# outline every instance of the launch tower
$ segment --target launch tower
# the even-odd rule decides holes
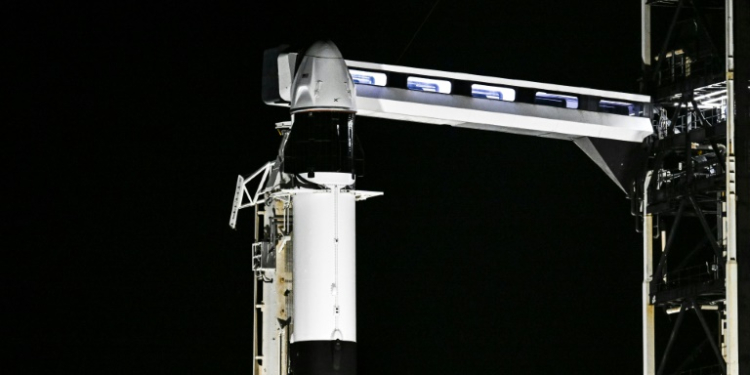
[[[644,241],[643,326],[643,374],[750,374],[750,95],[748,88],[750,69],[750,4],[746,1],[650,0],[642,3],[642,59],[643,65],[642,92],[653,97],[655,133],[643,142],[648,154],[645,170],[641,172],[634,188]]]

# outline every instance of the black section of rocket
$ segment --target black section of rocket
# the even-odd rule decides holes
[[[290,347],[292,371],[294,375],[356,375],[356,343],[348,341],[334,340],[332,341],[305,341],[292,343]]]
[[[356,174],[355,160],[354,113],[334,111],[310,111],[294,114],[292,130],[284,148],[284,157],[283,172],[291,174],[326,172]]]

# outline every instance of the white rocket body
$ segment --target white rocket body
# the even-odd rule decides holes
[[[254,375],[287,375],[290,371],[297,375],[356,375],[356,266],[355,201],[382,194],[354,190],[355,175],[354,136],[355,87],[341,54],[332,42],[318,42],[308,49],[300,64],[290,89],[292,124],[279,127],[284,136],[278,159],[246,179],[240,176],[230,225],[235,226],[237,209],[256,205],[256,242],[254,246],[254,269],[257,277],[255,326],[256,334]],[[245,185],[259,175],[261,180],[255,197],[251,196]],[[246,196],[251,203],[242,204]]]
[[[338,340],[356,342],[356,293],[355,198],[353,193],[340,191],[342,187],[333,185],[330,191],[309,190],[295,194],[292,201],[295,208],[293,245],[295,253],[294,272],[294,333],[291,342]]]

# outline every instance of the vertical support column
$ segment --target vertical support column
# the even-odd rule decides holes
[[[261,370],[258,361],[258,305],[259,304],[258,297],[258,287],[257,274],[253,271],[253,345],[252,354],[253,370],[252,375],[260,375]],[[254,208],[254,241],[259,242],[258,219],[258,207],[257,204]]]
[[[651,10],[650,5],[646,4],[646,0],[641,0],[641,48],[642,70],[643,75],[642,76],[640,91],[645,94],[650,94],[651,88],[650,84],[652,80],[651,65],[652,58],[651,55]]]
[[[733,80],[733,93],[729,100],[734,99],[733,139],[734,179],[734,215],[735,223],[733,227],[734,245],[732,256],[734,259],[732,287],[736,295],[735,310],[737,340],[735,374],[750,374],[750,93],[748,86],[750,79],[750,3],[746,0],[734,0],[730,15],[732,19],[732,58],[731,72],[728,68],[728,83],[731,73]],[[729,278],[727,281],[729,290]]]
[[[736,189],[735,185],[736,175],[734,131],[735,125],[734,94],[733,9],[733,0],[725,0],[725,30],[727,105],[727,164],[726,181],[727,225],[726,229],[727,241],[726,286],[726,323],[725,335],[727,370],[727,375],[739,375],[739,362],[737,322],[738,318],[737,303],[737,290],[736,233],[737,229],[736,222]]]
[[[726,62],[728,106],[727,111],[727,225],[727,255],[726,278],[727,294],[726,299],[727,331],[727,374],[736,375],[750,372],[750,319],[745,318],[750,315],[750,244],[750,94],[748,90],[750,55],[750,25],[750,7],[746,1],[737,1],[727,0],[725,5],[726,17]]]
[[[253,339],[252,337],[253,342],[252,357],[253,368],[252,375],[261,375],[261,368],[258,359],[258,338],[259,334],[258,329],[258,307],[259,303],[258,298],[258,282],[254,273],[253,278]]]
[[[646,0],[641,0],[641,53],[642,63],[645,69],[651,65],[651,10],[650,6],[646,4]]]
[[[655,375],[655,326],[654,307],[650,301],[650,287],[653,271],[653,216],[647,212],[648,202],[648,191],[653,171],[648,171],[646,175],[643,191],[642,214],[643,212],[643,272],[642,295],[642,321],[643,375]]]

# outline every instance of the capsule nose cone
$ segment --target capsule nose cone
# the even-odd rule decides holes
[[[341,59],[342,55],[337,47],[333,42],[329,41],[319,41],[316,42],[308,48],[305,54],[306,56],[322,58],[332,58]]]
[[[318,41],[308,48],[297,70],[292,85],[290,111],[294,113],[302,111],[323,110],[356,112],[355,102],[356,90],[345,61],[335,44],[329,41]]]

